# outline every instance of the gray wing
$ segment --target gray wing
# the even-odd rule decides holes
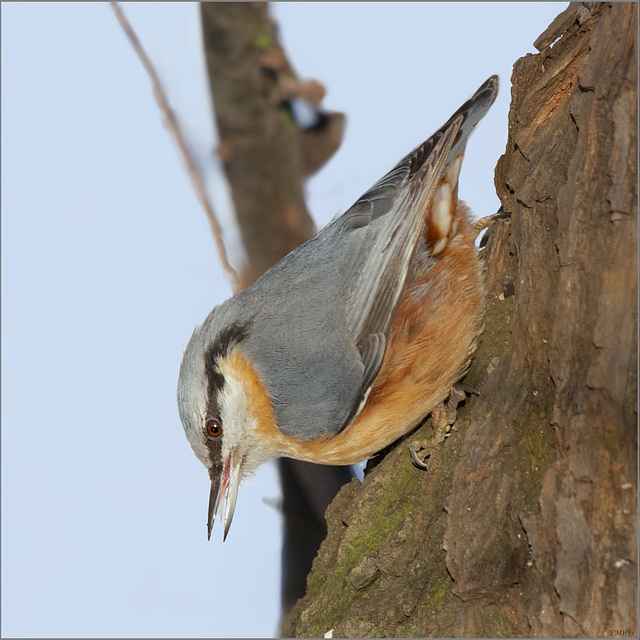
[[[346,229],[367,226],[372,229],[366,242],[361,243],[359,255],[354,255],[351,273],[346,276],[354,282],[347,307],[347,325],[357,345],[361,345],[369,335],[380,333],[386,335],[393,319],[393,314],[402,293],[412,258],[419,241],[424,223],[424,215],[438,182],[451,162],[463,152],[470,133],[494,101],[497,94],[498,76],[492,76],[478,90],[434,135],[413,151],[366,193],[339,220]]]
[[[250,319],[251,327],[242,347],[257,369],[271,396],[278,426],[285,434],[306,438],[335,434],[348,425],[361,407],[382,363],[389,331],[424,224],[424,212],[447,165],[461,153],[471,132],[497,95],[497,79],[494,75],[435,134],[406,157],[368,191],[345,213],[336,219],[313,239],[295,250],[271,269],[251,287],[229,301],[225,322]]]

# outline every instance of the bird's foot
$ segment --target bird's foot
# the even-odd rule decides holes
[[[473,227],[472,235],[474,242],[483,230],[489,227],[493,224],[498,220],[512,217],[511,216],[511,212],[504,212],[502,205],[499,210],[494,214],[484,217],[478,220]]]
[[[413,464],[420,469],[427,470],[426,460],[438,444],[442,443],[449,433],[456,419],[458,404],[464,401],[467,393],[481,395],[479,391],[469,385],[458,383],[451,390],[448,399],[436,405],[431,412],[431,423],[433,431],[431,438],[412,441],[409,446],[409,452]],[[419,450],[422,455],[417,455]]]

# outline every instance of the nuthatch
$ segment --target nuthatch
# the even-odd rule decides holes
[[[408,155],[343,214],[333,219],[317,236],[294,250],[245,290],[216,307],[195,331],[184,352],[178,383],[178,406],[186,435],[197,457],[208,468],[211,484],[208,518],[208,535],[225,497],[224,534],[225,539],[233,517],[239,483],[268,459],[282,456],[331,465],[346,465],[366,460],[416,427],[431,412],[447,413],[455,394],[443,405],[453,386],[467,370],[483,323],[484,288],[470,211],[457,197],[458,179],[467,138],[497,97],[499,77],[491,76],[434,135]]]

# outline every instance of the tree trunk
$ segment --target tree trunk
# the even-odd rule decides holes
[[[277,39],[277,28],[269,16],[267,2],[205,2],[200,5],[206,61],[220,144],[218,151],[231,189],[237,219],[246,256],[240,275],[242,288],[246,287],[280,259],[316,233],[315,225],[307,210],[304,197],[304,178],[314,172],[332,156],[341,143],[344,126],[344,114],[322,112],[317,125],[307,129],[298,127],[290,107],[293,99],[303,99],[318,110],[326,89],[315,80],[300,82]]]
[[[329,532],[308,579],[307,592],[283,627],[285,636],[385,637],[468,636],[617,636],[637,634],[637,165],[637,4],[573,3],[537,41],[541,53],[524,57],[514,65],[508,146],[496,169],[496,190],[511,220],[495,223],[483,254],[487,272],[489,304],[484,335],[466,381],[483,393],[460,409],[453,433],[431,456],[427,473],[412,467],[405,444],[394,446],[366,475],[363,483],[353,480],[343,488],[327,511]]]

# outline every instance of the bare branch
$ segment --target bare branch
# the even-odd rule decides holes
[[[115,15],[142,63],[152,82],[154,97],[165,118],[165,123],[177,144],[185,162],[188,174],[197,197],[207,216],[223,268],[227,274],[234,293],[240,290],[238,275],[229,262],[225,246],[222,237],[222,232],[214,211],[205,189],[204,182],[181,131],[180,127],[155,70],[140,41],[121,9],[118,2],[111,2]]]

